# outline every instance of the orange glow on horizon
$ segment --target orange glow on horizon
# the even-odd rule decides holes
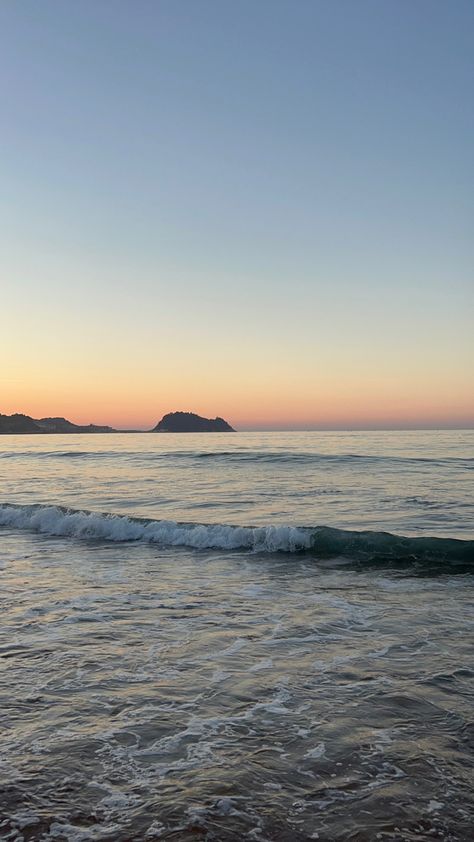
[[[353,401],[345,404],[343,399],[329,403],[316,400],[309,405],[302,400],[290,402],[290,406],[267,400],[255,405],[247,404],[244,409],[233,401],[222,399],[207,401],[183,401],[176,397],[156,402],[154,408],[144,403],[135,403],[133,408],[123,400],[113,399],[105,400],[95,395],[78,403],[77,397],[66,396],[61,399],[51,396],[28,401],[11,399],[0,407],[0,411],[5,415],[20,412],[35,418],[60,416],[80,425],[95,424],[108,425],[117,429],[150,430],[166,412],[181,411],[190,411],[206,417],[222,416],[237,430],[266,429],[294,430],[329,429],[421,427],[448,427],[471,428],[474,424],[474,413],[467,400],[444,404],[440,401],[416,400],[367,400],[358,405]]]
[[[213,345],[203,348],[191,358],[184,349],[172,356],[132,354],[129,348],[116,345],[108,353],[97,354],[94,347],[68,350],[67,346],[53,357],[50,348],[40,349],[32,360],[24,346],[4,377],[0,394],[0,412],[7,414],[22,412],[35,418],[61,416],[75,423],[108,425],[120,429],[151,429],[165,413],[178,410],[191,411],[207,417],[221,416],[237,429],[282,429],[400,427],[471,427],[474,422],[474,395],[465,387],[470,375],[467,353],[461,366],[456,358],[450,359],[445,352],[431,353],[429,366],[406,347],[378,357],[371,346],[354,347],[349,357],[346,349],[325,352],[284,346],[272,355],[258,354],[254,348],[228,343],[217,356]]]

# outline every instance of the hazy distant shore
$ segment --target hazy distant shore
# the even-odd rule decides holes
[[[118,430],[109,426],[91,424],[87,425],[78,425],[63,417],[51,417],[39,419],[35,419],[30,416],[18,413],[10,415],[0,414],[0,434],[8,435],[51,434],[83,434],[138,433],[148,432],[153,433],[165,433],[182,432],[186,433],[207,432],[236,432],[223,418],[218,416],[213,419],[205,418],[194,413],[178,411],[166,414],[152,429],[146,430],[129,429],[125,430]]]

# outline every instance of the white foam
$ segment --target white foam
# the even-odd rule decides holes
[[[325,743],[321,741],[318,745],[313,748],[308,750],[303,757],[314,759],[320,758],[325,755],[326,751]]]
[[[431,799],[427,807],[427,812],[429,813],[438,812],[444,807],[444,803],[434,799]]]
[[[211,683],[219,683],[225,680],[230,677],[233,673],[220,669],[218,669],[213,672],[211,679]]]
[[[184,546],[199,549],[248,549],[258,552],[293,552],[310,547],[310,531],[295,527],[285,526],[245,527],[216,524],[185,524],[166,520],[146,521],[123,516],[65,509],[55,506],[20,506],[0,505],[0,526],[29,530],[48,535],[119,542],[139,541],[170,546]]]
[[[271,669],[273,666],[273,661],[271,658],[263,659],[253,665],[247,670],[250,672],[257,672],[262,670]]]
[[[48,839],[62,839],[66,838],[69,842],[99,842],[99,840],[111,839],[111,834],[117,835],[122,828],[117,824],[101,825],[97,824],[85,829],[70,824],[66,821],[59,820],[51,823],[49,830]]]

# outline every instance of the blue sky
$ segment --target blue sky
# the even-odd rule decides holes
[[[473,113],[473,3],[430,0],[314,0],[310,2],[204,2],[27,0],[0,6],[1,262],[5,304],[2,331],[13,357],[3,389],[10,410],[41,407],[40,392],[52,411],[65,406],[77,416],[85,407],[111,422],[145,424],[181,400],[208,412],[229,412],[245,425],[300,425],[389,421],[462,423],[472,418]],[[24,354],[22,332],[39,348],[33,364]],[[132,389],[134,412],[125,411],[121,389]],[[289,415],[278,394],[290,395],[296,414]],[[77,408],[70,394],[71,378],[77,385]],[[334,382],[347,394],[345,404],[334,391]],[[380,387],[391,381],[391,400]]]

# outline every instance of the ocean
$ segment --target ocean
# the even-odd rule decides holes
[[[388,431],[207,434],[36,435],[0,437],[0,839],[12,842],[135,842],[158,839],[272,842],[406,840],[471,840],[474,826],[474,431]]]

